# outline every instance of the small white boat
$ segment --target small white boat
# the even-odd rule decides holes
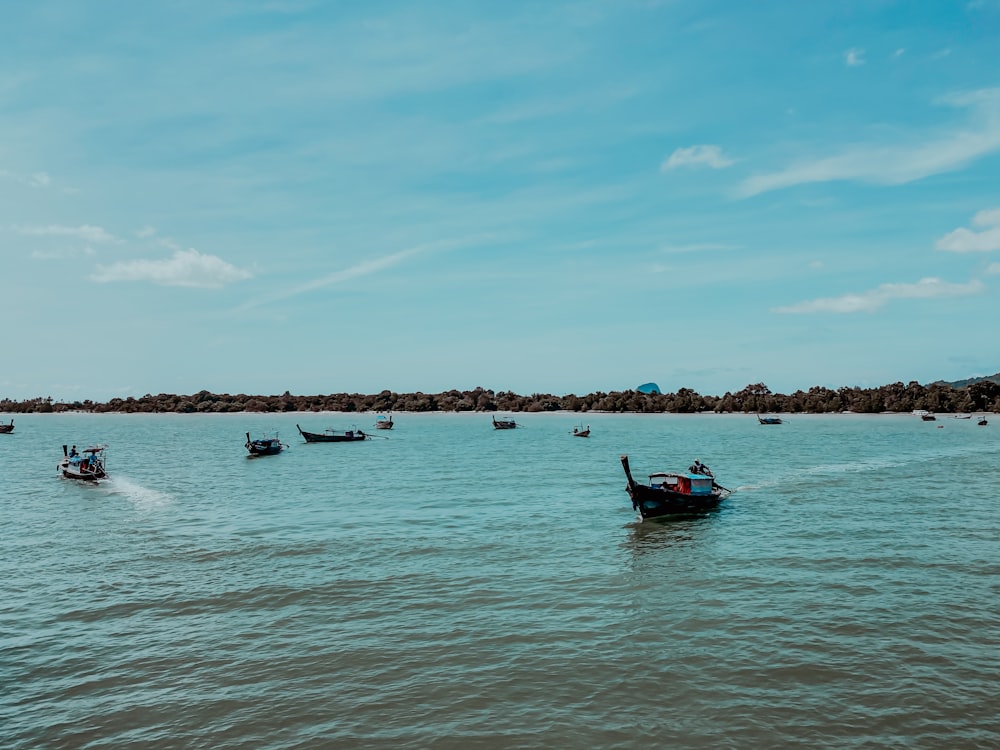
[[[108,477],[105,467],[106,451],[108,446],[103,443],[86,447],[83,451],[78,452],[75,445],[69,450],[63,445],[64,457],[57,467],[58,471],[66,478],[88,481],[97,481]]]

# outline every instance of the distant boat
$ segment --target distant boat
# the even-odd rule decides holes
[[[573,427],[572,436],[586,438],[590,436],[591,429],[588,424],[585,429],[582,424],[578,427]]]
[[[62,446],[64,457],[57,467],[58,471],[66,478],[88,481],[97,481],[108,477],[105,467],[105,460],[107,445],[99,444],[88,447],[78,454],[75,445],[68,452],[66,444]]]
[[[936,416],[930,413],[920,414],[922,421],[936,421]]]
[[[0,424],[0,434],[9,434],[13,432],[14,426],[13,420],[12,418],[10,424]]]
[[[714,478],[703,474],[660,472],[649,475],[649,481],[647,485],[638,484],[632,477],[627,454],[620,457],[627,481],[626,490],[631,498],[633,509],[637,511],[643,520],[666,516],[699,513],[714,509],[720,502],[730,495],[731,491],[716,484]]]
[[[345,442],[362,441],[370,438],[365,432],[356,428],[349,430],[337,430],[329,429],[325,430],[321,433],[316,433],[304,431],[299,425],[295,425],[307,443],[320,442]]]
[[[985,416],[983,416],[978,420],[977,425],[980,426],[987,426],[988,422]]]
[[[495,416],[492,419],[493,426],[497,430],[515,429],[519,425],[512,419],[502,419],[498,420]]]
[[[285,446],[280,441],[277,433],[256,439],[251,439],[249,431],[246,435],[247,441],[245,445],[249,453],[249,457],[254,457],[279,454]]]
[[[956,414],[955,416],[954,414],[954,419],[964,420],[968,420],[971,419],[972,414]]]
[[[387,417],[383,416],[379,416],[376,421],[375,426],[376,429],[385,430],[391,430],[394,425],[391,415]]]
[[[761,425],[779,425],[783,423],[782,419],[778,417],[761,417],[758,413],[757,417]]]

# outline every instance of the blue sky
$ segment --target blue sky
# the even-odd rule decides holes
[[[165,392],[295,393],[435,391],[474,388],[563,394],[629,389],[646,381],[718,395],[762,380],[775,391],[964,378],[1000,369],[1000,72],[1000,2],[715,2],[711,0],[536,2],[88,2],[40,0],[3,6],[0,94],[0,397],[98,398]]]

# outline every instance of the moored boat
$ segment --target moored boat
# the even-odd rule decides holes
[[[393,428],[394,424],[391,414],[388,417],[384,416],[378,416],[375,425],[375,429],[386,430],[390,430]]]
[[[658,472],[649,475],[649,482],[645,485],[637,483],[632,477],[627,454],[620,457],[627,481],[626,490],[631,498],[633,509],[637,511],[643,520],[665,516],[694,514],[712,510],[723,500],[730,495],[731,491],[717,484],[712,476],[707,474],[668,472]]]
[[[783,423],[781,417],[761,417],[758,413],[757,417],[761,425],[779,425]]]
[[[253,457],[278,454],[286,447],[281,442],[276,433],[251,440],[249,431],[246,435],[246,442],[245,446],[249,453],[249,457]]]
[[[922,421],[936,421],[936,416],[930,413],[920,414]]]
[[[9,434],[13,432],[14,428],[14,423],[12,418],[9,424],[0,424],[0,434]]]
[[[370,437],[363,431],[355,427],[350,430],[339,430],[327,429],[320,433],[304,431],[297,423],[296,427],[307,443],[318,442],[349,442],[366,440]]]
[[[108,477],[105,467],[106,451],[108,446],[103,444],[89,446],[79,453],[75,445],[68,451],[66,445],[62,445],[64,457],[61,462],[57,465],[57,469],[63,477],[73,479],[88,481],[97,481]]]
[[[588,424],[585,429],[582,424],[579,426],[574,428],[572,432],[572,436],[586,438],[590,436],[591,429]]]
[[[494,429],[500,430],[513,429],[519,426],[513,419],[502,419],[498,420],[494,415],[492,421]]]
[[[973,417],[972,416],[971,414],[956,414],[955,416],[954,414],[954,419],[963,420],[969,420]]]
[[[985,416],[983,416],[978,420],[977,425],[980,426],[987,426],[988,422]]]

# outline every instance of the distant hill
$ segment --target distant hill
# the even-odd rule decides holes
[[[1000,384],[1000,372],[989,376],[976,377],[963,380],[948,382],[950,381],[936,381],[935,384],[942,385],[948,385],[957,389],[968,387],[968,386],[978,382],[990,381],[995,383]]]

